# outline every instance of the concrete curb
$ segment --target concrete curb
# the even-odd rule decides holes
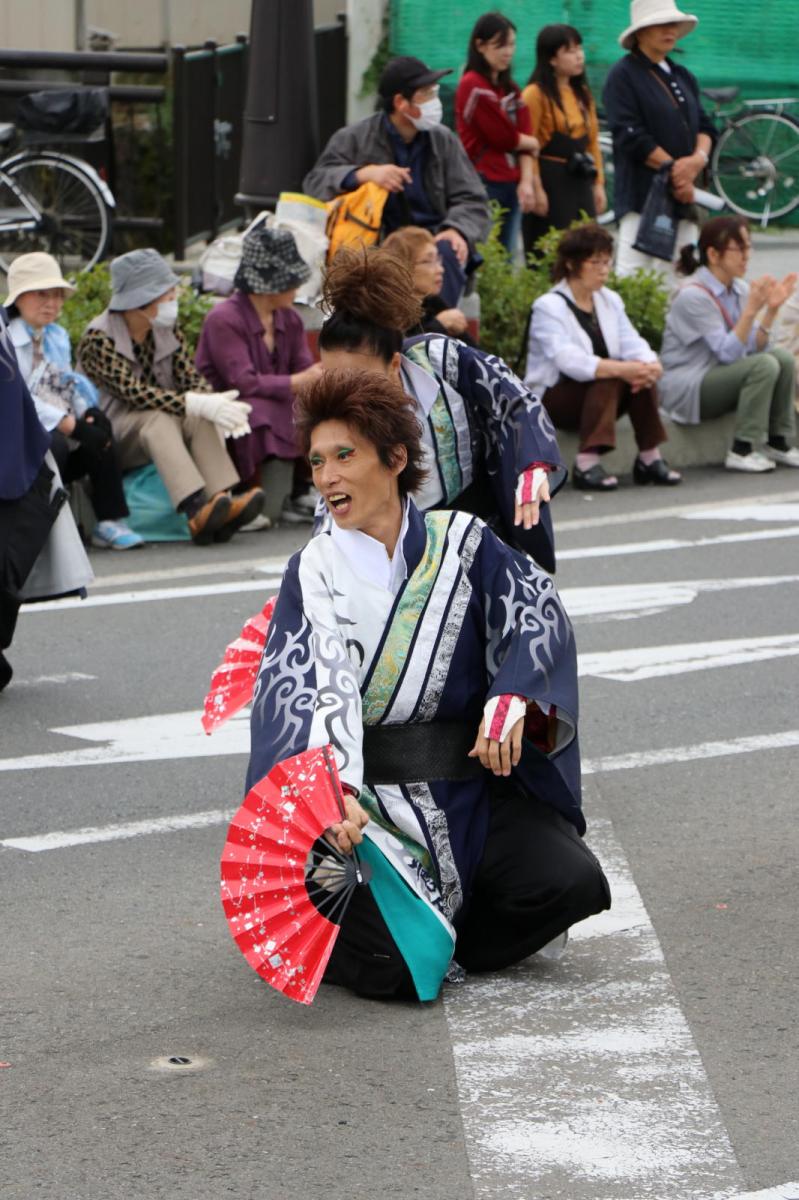
[[[661,413],[669,439],[662,447],[662,451],[671,466],[679,469],[690,467],[722,464],[734,437],[735,412],[716,419],[692,426],[676,424]],[[609,473],[623,474],[631,472],[637,449],[629,418],[624,416],[617,423],[617,444],[614,450],[603,456],[602,463]],[[576,434],[558,430],[557,435],[563,461],[571,467],[578,449],[578,439]]]

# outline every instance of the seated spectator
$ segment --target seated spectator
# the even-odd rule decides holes
[[[65,594],[84,593],[93,576],[56,471],[56,466],[49,451],[49,437],[39,420],[30,394],[22,377],[11,340],[4,310],[0,308],[0,495],[0,692],[10,683],[14,671],[5,654],[12,643],[21,602],[54,598]]]
[[[488,12],[478,18],[470,36],[466,67],[458,85],[455,100],[456,128],[468,155],[484,184],[489,198],[498,202],[504,210],[500,222],[499,238],[508,253],[513,255],[519,239],[521,213],[532,211],[535,200],[533,155],[538,153],[540,143],[532,134],[529,112],[511,75],[511,66],[516,46],[516,26],[499,12]]]
[[[213,393],[195,368],[176,323],[178,308],[175,290],[179,281],[163,258],[153,249],[127,252],[111,262],[112,295],[107,309],[90,323],[78,347],[78,364],[99,390],[101,409],[109,416],[123,470],[154,463],[177,511],[186,514],[192,538],[198,544],[229,540],[233,533],[260,513],[265,495],[256,487],[234,497],[229,492],[240,480],[225,448],[224,439],[250,433],[247,418],[251,406],[236,399],[236,391]]]
[[[677,485],[681,474],[669,468],[658,448],[668,438],[658,413],[657,381],[663,372],[656,354],[630,323],[620,296],[604,286],[611,266],[614,239],[597,224],[588,224],[567,232],[560,240],[552,274],[556,286],[533,302],[525,383],[539,394],[556,428],[579,432],[579,449],[572,472],[572,484],[580,490],[607,491],[618,487],[618,478],[605,472],[599,457],[615,447],[617,418],[628,413],[639,451],[632,468],[636,484]]]
[[[71,369],[70,339],[65,329],[57,323],[67,294],[76,290],[62,276],[57,261],[46,253],[29,253],[14,259],[8,273],[9,294],[5,303],[10,317],[9,332],[22,376],[32,396],[38,417],[51,439],[50,444],[64,484],[89,477],[92,502],[98,521],[90,537],[93,545],[122,551],[143,545],[143,539],[129,528],[124,519],[128,513],[109,420],[97,406],[97,392],[88,379]]]
[[[234,389],[251,408],[249,419],[251,432],[231,443],[230,452],[244,483],[255,486],[260,482],[262,464],[273,457],[296,462],[294,492],[284,500],[281,519],[291,522],[312,521],[316,503],[296,447],[292,410],[293,400],[302,386],[316,379],[323,369],[312,360],[302,319],[291,307],[298,287],[310,277],[310,269],[299,255],[292,233],[260,225],[252,230],[244,239],[241,262],[234,280],[234,294],[211,310],[205,318],[195,359],[198,370],[218,390]]]
[[[665,372],[661,389],[661,404],[676,422],[694,424],[731,412],[737,413],[734,440],[723,464],[727,469],[753,473],[773,470],[777,464],[799,468],[799,451],[794,444],[796,433],[795,396],[796,362],[788,350],[770,345],[770,332],[781,308],[796,287],[797,275],[792,273],[779,282],[767,274],[748,284],[744,280],[752,243],[746,221],[741,216],[724,216],[711,219],[703,227],[698,246],[688,245],[681,249],[678,272],[691,277],[679,290],[668,312],[662,347],[662,359]]]
[[[382,111],[336,132],[303,182],[304,192],[326,202],[371,180],[389,192],[382,216],[382,231],[385,235],[407,224],[419,225],[433,232],[445,267],[444,300],[453,307],[463,292],[467,267],[475,266],[475,245],[486,238],[490,229],[490,214],[485,190],[458,137],[442,123],[442,106],[438,94],[438,80],[452,71],[433,71],[415,57],[393,58],[383,70],[378,86]]]
[[[440,293],[444,273],[432,234],[428,230],[415,226],[409,226],[393,232],[383,243],[383,248],[403,261],[412,274],[415,293],[423,305],[422,320],[418,326],[405,332],[408,337],[416,333],[438,333],[456,337],[470,345],[476,344],[468,333],[468,322],[464,313],[458,308],[448,308]]]
[[[772,345],[783,348],[793,355],[796,364],[797,380],[797,387],[795,403],[795,408],[799,413],[799,288],[796,288],[780,310],[778,322],[775,327],[775,332]]]

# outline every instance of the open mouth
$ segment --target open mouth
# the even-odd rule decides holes
[[[351,496],[345,493],[334,493],[326,496],[326,503],[333,514],[341,516],[346,515],[350,510],[352,504],[352,500]]]

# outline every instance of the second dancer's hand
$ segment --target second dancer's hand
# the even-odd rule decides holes
[[[484,733],[482,720],[473,749],[469,753],[470,758],[477,757],[484,767],[498,776],[509,776],[513,767],[517,766],[521,757],[523,731],[525,718],[521,716],[514,724],[502,742],[490,739]]]

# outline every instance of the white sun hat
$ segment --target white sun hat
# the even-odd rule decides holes
[[[75,286],[63,278],[59,265],[51,255],[43,252],[32,252],[18,256],[13,260],[9,268],[7,277],[8,295],[4,303],[10,307],[20,295],[28,291],[60,288],[69,293],[75,292]]]
[[[673,0],[631,0],[631,24],[619,37],[620,44],[624,49],[631,50],[635,44],[634,35],[641,29],[657,25],[677,23],[680,27],[677,36],[682,38],[692,31],[698,24],[697,16],[685,13],[678,9]]]

